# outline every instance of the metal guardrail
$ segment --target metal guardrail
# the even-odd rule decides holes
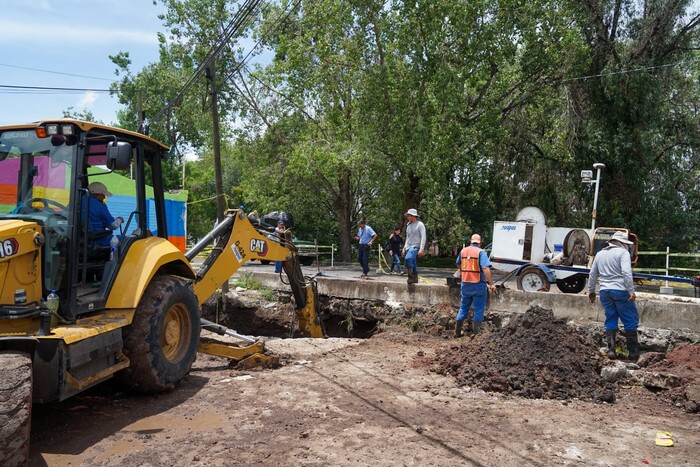
[[[700,253],[670,253],[670,247],[667,247],[666,251],[638,251],[638,256],[665,256],[665,268],[634,268],[634,271],[651,273],[656,272],[663,272],[668,277],[670,271],[675,271],[687,273],[691,276],[700,275],[700,267],[696,268],[670,267],[671,258],[691,258],[700,259]]]

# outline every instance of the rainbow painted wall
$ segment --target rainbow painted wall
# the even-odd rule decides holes
[[[99,168],[89,168],[90,182],[99,181],[105,184],[113,195],[107,199],[107,206],[114,217],[122,216],[127,221],[136,208],[136,192],[133,180],[114,173],[107,173]],[[185,253],[187,233],[186,229],[187,215],[186,211],[188,192],[183,190],[176,193],[165,193],[165,205],[168,230],[168,240]],[[18,159],[8,159],[0,163],[0,212],[8,212],[15,208],[17,184],[16,176],[17,168],[4,165],[18,163]],[[38,180],[34,182],[48,187],[35,188],[34,196],[54,199],[64,204],[68,204],[69,193],[67,189],[69,177],[65,170],[58,177],[54,171],[50,180]],[[146,186],[147,204],[147,228],[157,236],[157,227],[152,187]],[[42,169],[42,164],[48,164],[48,158],[36,157],[35,163],[39,168],[39,174],[48,173]],[[132,220],[129,226],[129,233],[135,229],[135,219]]]

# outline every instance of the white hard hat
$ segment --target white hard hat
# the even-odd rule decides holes
[[[629,240],[628,235],[626,232],[622,231],[616,231],[611,238],[610,241],[617,241],[622,242],[622,243],[631,245],[633,242]]]

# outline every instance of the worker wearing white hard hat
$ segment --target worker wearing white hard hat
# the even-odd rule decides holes
[[[605,312],[606,343],[608,350],[608,357],[613,359],[617,358],[616,349],[616,337],[619,321],[623,323],[629,354],[629,358],[636,361],[640,355],[637,331],[639,323],[639,314],[635,303],[636,299],[631,262],[631,256],[628,246],[633,244],[626,231],[616,231],[608,242],[608,246],[596,254],[589,275],[588,287],[590,301],[594,304],[596,295],[596,281],[600,280],[600,300]]]
[[[418,282],[417,257],[421,257],[425,255],[426,234],[426,230],[423,222],[419,220],[419,216],[416,209],[411,208],[404,214],[408,221],[406,229],[406,239],[402,253],[405,258],[405,266],[408,277],[407,282],[410,285]]]

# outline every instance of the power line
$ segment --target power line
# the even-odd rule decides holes
[[[60,75],[78,77],[98,80],[109,81],[114,81],[114,80],[106,78],[95,77],[84,75],[75,74],[55,71],[33,68],[20,66],[1,63],[0,62],[0,66],[11,68],[28,70]]]
[[[270,35],[270,31],[267,31],[265,35],[261,35],[260,39],[256,43],[246,55],[236,68],[224,79],[224,82],[231,80],[238,71],[242,68],[246,67],[247,62],[254,50],[256,50],[261,44],[264,38]],[[300,4],[302,0],[297,0],[296,2],[283,17],[278,19],[271,32],[273,33],[277,31],[280,27],[283,21],[288,19],[292,13]],[[268,2],[268,7],[270,5]]]
[[[247,20],[252,16],[262,0],[247,0],[236,14],[222,34],[221,38],[216,46],[210,50],[206,58],[201,63],[185,84],[176,95],[174,99],[153,116],[152,120],[156,120],[176,105],[184,95],[194,84],[197,78],[201,76],[231,39],[234,35],[238,33]]]
[[[0,84],[0,89],[4,89],[13,90],[20,92],[45,91],[72,92],[114,92],[114,90],[107,89],[91,88],[79,88],[57,87],[35,86],[6,85],[5,85]]]
[[[689,61],[684,61],[661,65],[657,65],[637,68],[626,70],[621,70],[612,72],[589,75],[577,77],[551,81],[552,84],[561,84],[569,82],[580,81],[591,79],[601,78],[610,76],[627,74],[631,74],[639,72],[644,72],[656,69],[669,68],[681,65],[691,64],[700,62],[700,60],[687,60]]]
[[[109,93],[115,93],[122,92],[122,89],[118,87],[111,89],[93,88],[63,87],[39,86],[32,86],[10,85],[0,84],[0,93],[3,94],[77,94],[86,92]],[[166,90],[150,88],[153,92],[166,92]]]

